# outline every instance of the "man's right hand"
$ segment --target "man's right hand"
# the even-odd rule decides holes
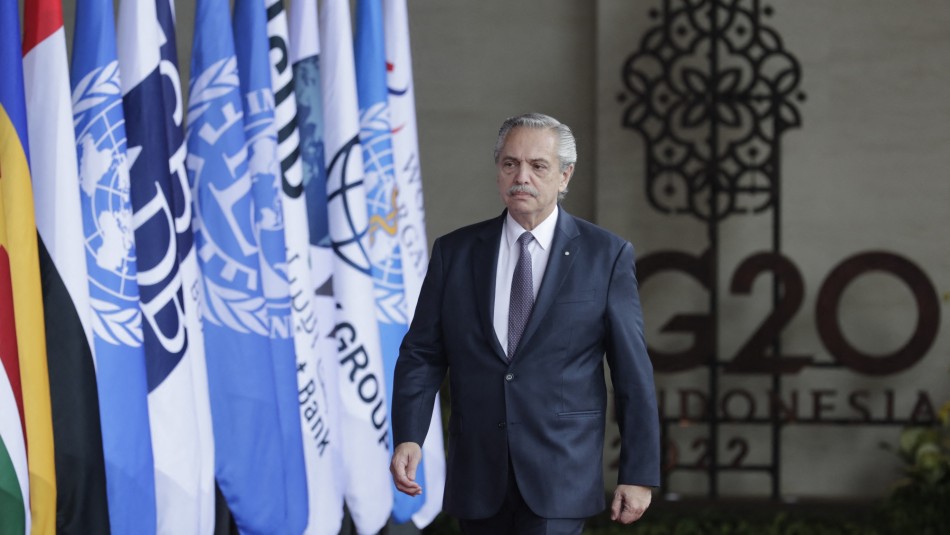
[[[390,468],[396,488],[400,491],[410,496],[417,496],[422,494],[422,488],[419,484],[415,482],[416,472],[422,457],[422,452],[419,444],[412,442],[406,442],[398,445],[395,449],[393,454]]]

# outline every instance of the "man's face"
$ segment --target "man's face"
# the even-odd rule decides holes
[[[574,166],[570,166],[562,172],[557,152],[557,136],[553,130],[522,127],[516,127],[509,132],[498,157],[497,167],[498,171],[497,180],[500,196],[514,219],[530,230],[539,223],[552,212],[557,202],[558,193],[567,188]]]

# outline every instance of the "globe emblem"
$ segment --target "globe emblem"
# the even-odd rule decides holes
[[[77,139],[86,252],[95,261],[88,266],[92,285],[113,299],[128,301],[130,306],[138,307],[138,289],[136,281],[136,264],[130,195],[129,167],[124,148],[126,143],[121,98],[91,113]]]
[[[352,150],[359,147],[359,137],[354,135],[332,158],[327,172],[328,208],[328,219],[330,223],[330,241],[335,254],[344,262],[354,269],[368,276],[372,273],[368,250],[367,208],[365,198],[362,164],[359,152]]]
[[[368,216],[369,254],[373,272],[379,320],[385,323],[407,323],[402,261],[398,231],[398,191],[396,183],[392,145],[386,104],[378,103],[365,111],[362,116],[361,127],[364,167],[366,175],[366,200]]]
[[[84,238],[94,331],[97,337],[111,344],[138,347],[143,344],[142,315],[139,305],[139,288],[137,283],[136,254],[130,194],[129,161],[126,152],[127,143],[117,61],[113,62],[86,75],[77,85],[72,96],[74,119],[77,129],[77,148]]]

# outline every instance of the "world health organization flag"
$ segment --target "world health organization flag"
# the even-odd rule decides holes
[[[402,256],[403,276],[406,299],[407,320],[411,322],[428,264],[428,242],[426,236],[422,178],[417,135],[413,74],[406,0],[383,0],[384,28],[386,47],[386,66],[394,167],[398,191],[397,198],[399,218],[398,229]],[[445,479],[445,455],[440,401],[437,393],[429,430],[422,448],[425,465],[424,504],[412,517],[414,524],[421,529],[431,523],[441,511]]]
[[[398,195],[393,156],[386,75],[385,42],[383,32],[382,3],[377,0],[357,0],[357,29],[355,45],[355,56],[360,116],[360,140],[362,145],[367,209],[369,220],[369,256],[371,261],[376,309],[385,374],[387,391],[392,392],[393,376],[401,342],[408,329],[408,320],[403,270],[404,266],[399,236]],[[394,496],[393,519],[400,523],[408,522],[422,504],[422,500],[395,491]],[[425,483],[424,460],[417,469],[417,480]]]

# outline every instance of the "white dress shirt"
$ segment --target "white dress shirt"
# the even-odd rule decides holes
[[[493,320],[494,329],[501,346],[507,353],[508,325],[511,285],[514,271],[520,255],[518,239],[526,230],[517,223],[509,213],[504,222],[496,268]],[[556,205],[551,214],[531,231],[534,238],[528,245],[528,249],[531,254],[533,294],[536,300],[540,285],[544,275],[550,254],[550,249],[557,220],[559,209]]]

